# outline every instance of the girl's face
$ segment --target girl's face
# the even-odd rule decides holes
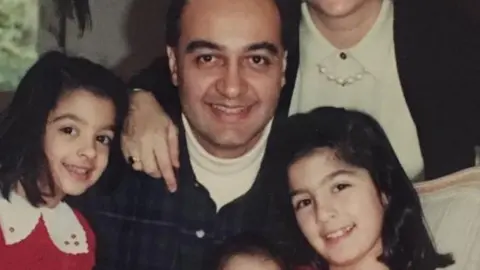
[[[381,234],[384,210],[383,203],[367,170],[351,166],[336,158],[333,150],[321,148],[295,162],[289,169],[288,173],[291,192],[291,202],[294,209],[297,221],[302,232],[312,246],[329,264],[331,269],[340,268],[348,266],[364,265],[366,261],[371,261],[380,255],[382,250]]]
[[[48,160],[54,183],[56,196],[81,194],[97,181],[107,166],[109,154],[109,147],[114,135],[115,111],[114,105],[110,100],[98,97],[85,90],[79,89],[63,95],[56,107],[51,111],[47,121],[44,142],[45,153]]]
[[[281,268],[274,260],[266,258],[262,256],[244,255],[236,255],[229,259],[226,263],[222,270],[281,270]]]

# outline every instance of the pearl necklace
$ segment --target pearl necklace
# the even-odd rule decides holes
[[[368,72],[364,69],[361,71],[351,76],[343,77],[338,77],[331,74],[327,68],[321,65],[317,65],[320,73],[325,75],[329,81],[332,81],[339,85],[343,86],[343,87],[347,85],[351,85],[358,81],[360,81]]]

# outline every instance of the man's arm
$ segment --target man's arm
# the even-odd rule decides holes
[[[151,65],[132,78],[129,85],[132,90],[130,102],[131,108],[128,118],[126,119],[124,131],[122,137],[122,150],[125,158],[132,166],[136,171],[143,171],[153,177],[158,178],[163,177],[170,191],[176,191],[176,180],[174,174],[174,168],[179,168],[178,155],[178,140],[177,136],[178,132],[177,128],[166,113],[164,109],[178,108],[180,105],[176,88],[172,85],[170,73],[168,65],[168,59],[166,56],[155,59]]]
[[[143,69],[136,75],[134,75],[128,83],[129,87],[134,93],[138,91],[144,91],[152,93],[162,107],[162,108],[169,105],[180,106],[180,104],[171,104],[175,101],[178,101],[178,93],[174,85],[172,84],[170,70],[168,64],[168,60],[167,56],[160,56],[153,61],[147,68]]]

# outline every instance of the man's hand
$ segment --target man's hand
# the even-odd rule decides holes
[[[146,91],[138,91],[131,94],[130,103],[130,111],[129,115],[125,121],[124,131],[122,135],[122,149],[124,156],[136,171],[143,171],[153,177],[158,178],[163,177],[169,190],[173,193],[176,189],[177,185],[174,172],[174,168],[179,168],[178,129],[164,111],[152,94]]]

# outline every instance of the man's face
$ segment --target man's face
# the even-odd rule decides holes
[[[264,128],[273,117],[284,81],[285,59],[285,52],[281,42],[281,23],[278,11],[273,0],[243,0],[239,1],[221,0],[192,0],[184,7],[181,23],[181,34],[177,48],[168,48],[173,83],[179,87],[182,109],[200,143],[207,151],[216,156],[226,158],[238,157],[248,151],[256,143]]]

